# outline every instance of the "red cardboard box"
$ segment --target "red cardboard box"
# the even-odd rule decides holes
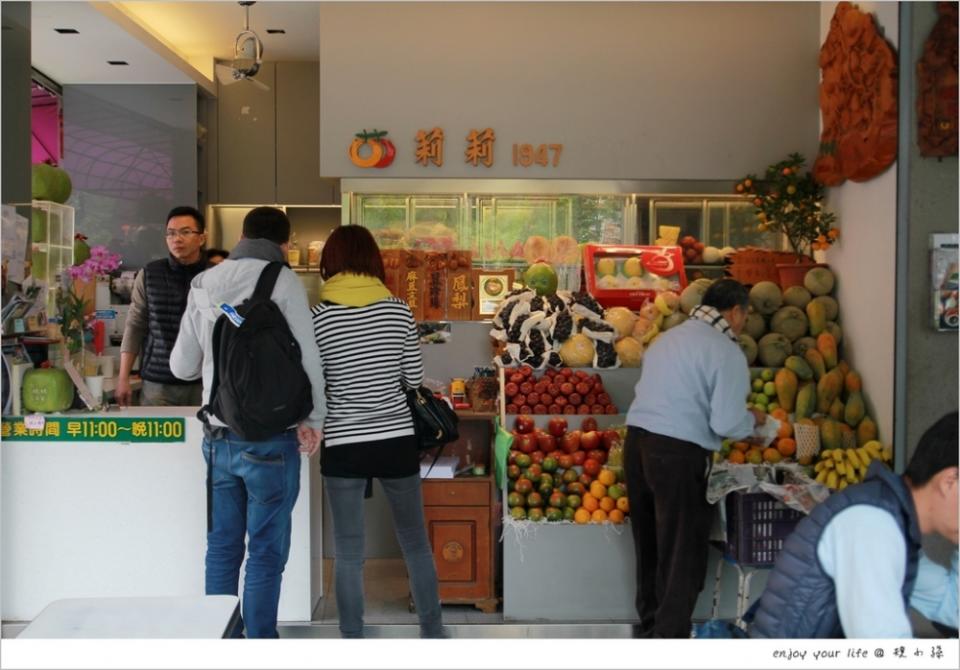
[[[587,244],[584,250],[584,275],[588,292],[604,307],[623,306],[636,311],[645,303],[654,299],[658,293],[669,291],[681,292],[687,285],[682,250],[679,246],[603,245]]]

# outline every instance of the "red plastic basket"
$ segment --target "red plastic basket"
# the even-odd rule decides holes
[[[767,493],[745,493],[738,490],[726,495],[727,535],[726,552],[731,559],[744,566],[764,568],[772,567],[786,539],[804,514],[787,506]]]

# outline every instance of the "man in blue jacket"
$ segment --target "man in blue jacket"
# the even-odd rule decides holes
[[[864,482],[831,496],[800,523],[785,543],[761,597],[750,634],[760,638],[896,638],[913,636],[908,614],[910,605],[929,619],[955,629],[958,621],[957,561],[958,525],[958,412],[946,415],[924,433],[902,478],[877,461],[872,463]],[[930,561],[921,550],[922,535],[939,534],[955,546],[950,569]]]
[[[689,320],[659,336],[644,356],[643,368],[627,418],[628,431],[625,443],[625,473],[631,504],[631,523],[637,562],[636,606],[640,621],[638,634],[642,637],[685,638],[691,635],[691,617],[706,574],[712,507],[706,500],[706,487],[713,453],[718,450],[724,437],[742,439],[752,435],[756,424],[765,421],[765,414],[745,409],[750,385],[748,365],[737,338],[746,321],[749,294],[744,286],[731,278],[713,282]]]

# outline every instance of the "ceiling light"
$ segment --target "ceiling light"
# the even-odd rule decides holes
[[[54,30],[60,34],[79,34],[78,30],[71,28],[55,28]]]
[[[265,30],[269,34],[285,34],[285,30],[281,28],[269,28]]]
[[[109,60],[106,62],[110,65],[115,66],[126,66],[130,64],[126,61],[122,60]]]

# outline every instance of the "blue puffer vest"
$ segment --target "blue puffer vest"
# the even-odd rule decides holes
[[[906,608],[916,579],[921,536],[912,496],[903,480],[877,461],[870,465],[865,482],[835,494],[814,509],[808,517],[802,520],[784,543],[759,604],[750,632],[752,638],[822,638],[845,637],[839,619],[833,580],[824,572],[817,555],[818,544],[825,527],[834,516],[851,506],[865,504],[881,508],[891,513],[902,531],[907,547],[906,570],[902,593]]]
[[[154,261],[144,267],[144,285],[147,303],[148,329],[142,350],[140,371],[143,379],[156,383],[179,385],[196,383],[178,379],[172,374],[169,364],[169,358],[179,333],[181,319],[185,311],[191,280],[208,266],[204,255],[199,262],[189,265],[181,265],[171,255],[167,258]]]

